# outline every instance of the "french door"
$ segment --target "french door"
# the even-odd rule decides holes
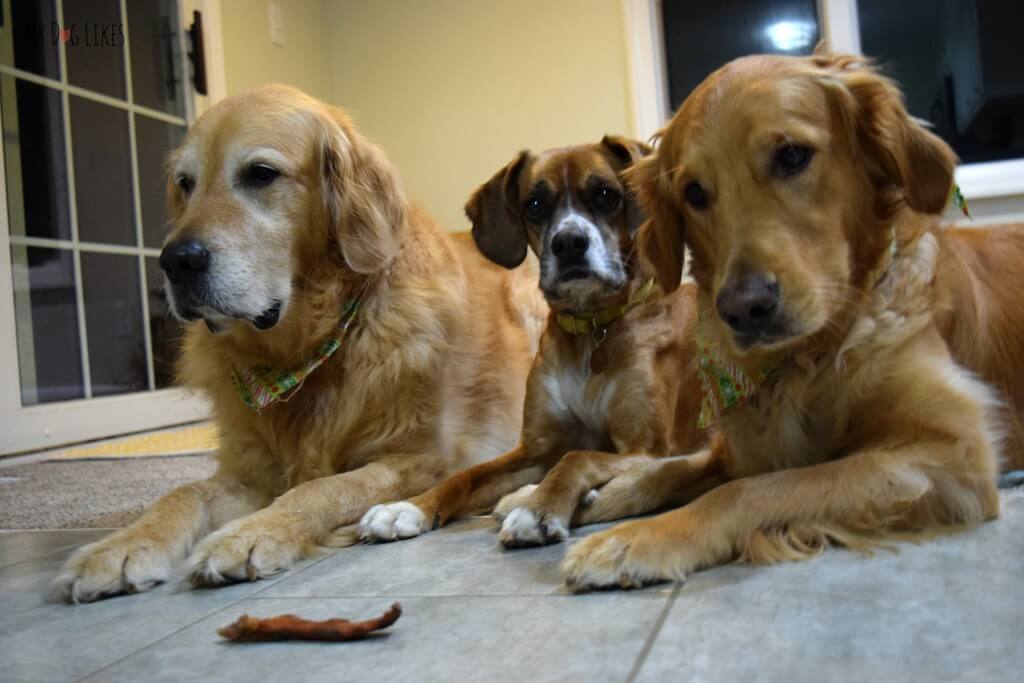
[[[0,108],[3,134],[0,173],[0,351],[0,454],[24,451],[200,419],[208,413],[203,400],[173,386],[174,365],[182,327],[168,315],[157,258],[166,229],[164,210],[164,158],[181,140],[198,104],[192,85],[185,26],[192,20],[179,0],[3,0],[0,34]]]

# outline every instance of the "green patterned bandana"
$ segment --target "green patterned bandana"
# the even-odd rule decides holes
[[[719,351],[714,343],[699,335],[697,340],[698,360],[697,370],[703,392],[701,408],[698,418],[698,428],[703,429],[710,427],[727,408],[748,403],[757,392],[765,378],[767,370],[760,370],[749,372],[738,366],[727,361]]]
[[[333,335],[322,343],[314,355],[310,358],[296,366],[283,371],[266,366],[245,367],[233,366],[232,371],[233,384],[240,398],[249,408],[258,413],[264,408],[279,401],[287,401],[302,384],[306,377],[322,364],[341,347],[348,330],[355,318],[360,306],[362,295],[366,288],[365,284],[358,296],[346,305],[345,311]]]

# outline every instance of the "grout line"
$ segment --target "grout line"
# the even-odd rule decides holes
[[[332,556],[327,554],[326,556],[316,559],[306,566],[285,573],[270,582],[262,588],[228,603],[219,608],[206,613],[192,621],[153,641],[95,670],[76,679],[76,683],[92,678],[130,658],[171,638],[185,630],[221,613],[268,590],[287,578],[300,574]],[[217,588],[206,590],[218,590]]]
[[[503,598],[570,598],[580,600],[584,599],[586,594],[566,593],[494,593],[455,593],[431,594],[417,593],[383,592],[378,594],[364,594],[330,595],[321,594],[311,595],[267,595],[253,596],[253,599],[264,600],[306,600],[383,599],[421,599],[484,598],[488,599]],[[630,596],[639,599],[652,599],[664,596],[652,592],[648,594],[637,594]]]
[[[657,619],[655,624],[644,643],[626,679],[626,683],[634,683],[653,646],[655,641],[661,630],[671,610],[674,605],[681,590],[682,584],[677,582]]]

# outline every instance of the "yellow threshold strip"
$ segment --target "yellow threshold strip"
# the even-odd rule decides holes
[[[50,454],[48,459],[105,458],[126,458],[175,455],[211,451],[218,447],[218,439],[216,430],[212,423],[201,424],[146,433],[67,448]]]

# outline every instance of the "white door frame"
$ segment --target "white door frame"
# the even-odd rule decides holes
[[[210,414],[208,402],[193,392],[182,389],[164,389],[112,396],[26,406],[22,406],[14,295],[4,147],[0,144],[0,368],[4,377],[0,384],[0,455],[50,448],[68,444],[205,419]],[[191,26],[193,9],[203,12],[208,95],[186,98],[186,118],[189,123],[212,104],[223,98],[226,92],[221,27],[220,0],[180,0],[179,5],[181,27]],[[73,87],[18,72],[19,76],[51,86],[59,86],[65,93]],[[134,142],[134,117],[129,116],[130,138]],[[148,315],[143,318],[148,353]],[[120,103],[121,107],[132,111],[137,105]],[[59,44],[61,64],[64,64],[63,44]],[[182,35],[182,55],[186,50],[186,38]],[[15,73],[10,67],[2,67],[6,73]],[[65,94],[64,111],[67,117],[67,98]],[[66,136],[65,145],[71,145],[71,139]],[[126,1],[122,0],[122,18]],[[62,78],[66,78],[66,69],[62,69]],[[148,305],[143,296],[144,312]],[[138,187],[133,189],[137,201]],[[140,278],[146,277],[140,268]]]
[[[626,33],[626,48],[629,78],[630,110],[632,114],[633,136],[646,140],[670,118],[660,0],[621,0]],[[980,209],[981,218],[976,224],[1009,217],[1016,219],[1024,212],[1024,201],[1006,199],[1024,197],[1024,158],[996,162],[967,164],[957,167],[956,178],[964,194]],[[860,54],[861,48],[856,0],[817,0],[823,36],[834,51]]]

